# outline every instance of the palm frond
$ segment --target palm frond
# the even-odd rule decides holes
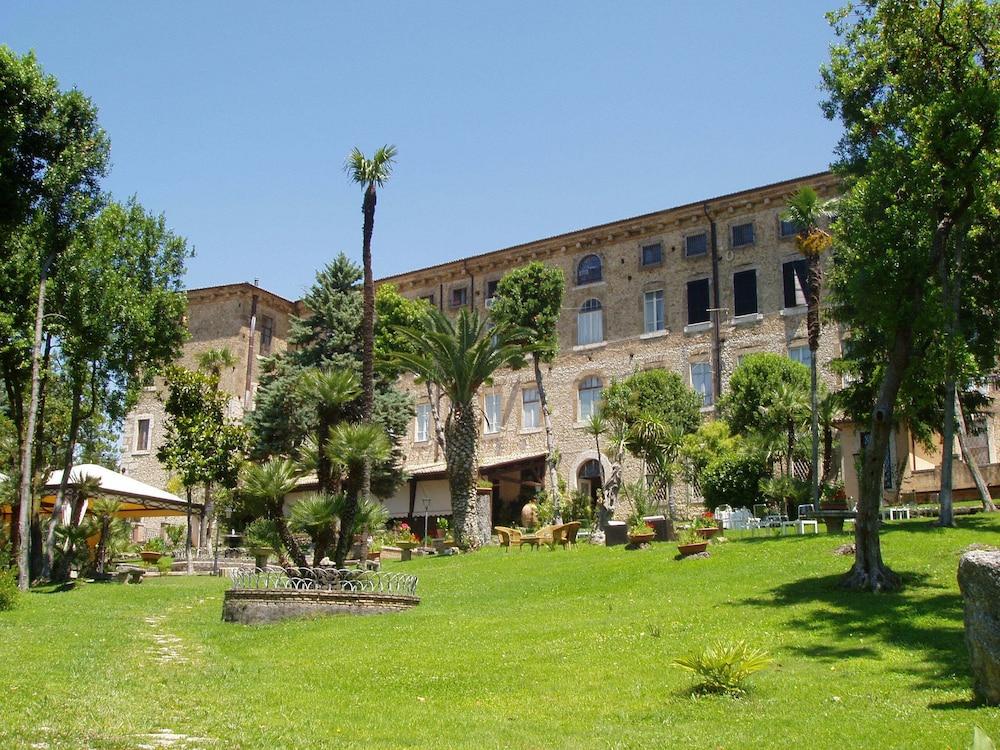
[[[384,145],[376,151],[370,160],[357,147],[353,148],[345,161],[344,168],[354,182],[365,186],[374,185],[382,188],[391,175],[397,152],[395,145]]]

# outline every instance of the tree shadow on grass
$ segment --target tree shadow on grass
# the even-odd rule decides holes
[[[879,650],[872,646],[860,646],[861,641],[903,649],[913,656],[898,671],[918,678],[918,686],[923,688],[940,687],[941,681],[968,672],[968,657],[963,635],[963,605],[960,595],[944,586],[931,583],[926,573],[901,572],[906,587],[901,591],[887,594],[860,593],[844,590],[839,585],[842,574],[805,578],[780,585],[758,596],[742,600],[739,604],[760,607],[791,607],[793,613],[785,623],[788,630],[821,635],[821,644],[789,644],[782,649],[811,659],[831,661],[859,658],[880,659]]]

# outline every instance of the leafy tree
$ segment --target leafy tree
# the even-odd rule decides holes
[[[100,204],[99,179],[104,173],[108,158],[108,140],[97,123],[96,110],[91,101],[76,89],[60,93],[56,80],[42,71],[32,54],[20,57],[5,46],[0,47],[0,161],[4,166],[0,180],[0,238],[4,260],[22,266],[13,274],[20,291],[33,287],[34,294],[3,299],[0,329],[6,337],[14,331],[2,330],[25,313],[9,313],[10,308],[25,307],[34,313],[34,331],[29,337],[21,330],[16,333],[17,340],[4,341],[4,382],[19,424],[20,460],[18,585],[25,590],[29,584],[30,552],[27,534],[32,515],[33,446],[41,393],[43,347],[47,282],[81,222],[94,213]],[[23,403],[25,382],[31,383],[26,410]]]
[[[211,374],[217,379],[220,379],[224,370],[234,368],[236,364],[236,359],[227,347],[216,349],[209,349],[200,353],[197,358],[198,362],[198,369]]]
[[[378,287],[375,300],[376,316],[374,350],[376,373],[389,382],[394,382],[401,373],[398,363],[395,359],[396,352],[408,351],[409,341],[399,330],[405,328],[418,329],[425,323],[430,307],[425,300],[407,298],[400,294],[392,284],[385,283]]]
[[[490,316],[498,325],[524,331],[526,337],[522,344],[531,357],[546,439],[546,461],[550,490],[553,498],[555,520],[560,520],[557,465],[558,453],[553,436],[550,411],[542,374],[541,363],[551,363],[558,351],[558,336],[557,327],[565,289],[565,278],[560,268],[533,261],[505,274],[498,284]]]
[[[720,401],[720,412],[734,434],[746,435],[767,430],[767,412],[782,384],[789,386],[793,391],[808,393],[810,386],[809,371],[805,366],[786,357],[773,353],[747,354],[730,377],[729,390]]]
[[[874,384],[875,398],[869,403],[870,441],[863,455],[860,477],[861,495],[855,532],[855,561],[843,584],[855,589],[886,590],[898,588],[902,581],[881,559],[878,510],[882,496],[882,468],[899,398],[922,384],[931,368],[943,375],[965,336],[941,338],[940,332],[953,314],[948,293],[941,284],[959,273],[958,250],[967,238],[977,238],[977,262],[994,278],[1000,262],[996,219],[1000,206],[1000,84],[997,55],[1000,44],[1000,6],[981,0],[946,2],[887,0],[849,5],[830,18],[838,39],[823,70],[826,116],[840,119],[844,126],[835,168],[843,175],[848,189],[834,226],[839,258],[831,277],[835,316],[852,331],[858,353],[878,365],[863,375]],[[991,282],[962,288],[962,308],[975,312],[975,345],[996,351],[999,325],[980,325],[997,314],[995,304],[978,296]]]
[[[793,477],[793,462],[799,433],[804,427],[810,414],[810,406],[806,391],[788,382],[780,381],[765,406],[761,407],[763,419],[759,427],[759,433],[763,443],[769,445],[780,443],[780,437],[784,436],[784,443],[779,452],[784,459],[784,476]]]
[[[336,527],[344,496],[316,493],[297,499],[291,509],[288,524],[293,531],[300,531],[309,535],[313,545],[313,566],[318,566],[335,540]]]
[[[186,549],[189,575],[193,573],[191,516],[192,512],[192,489],[199,484],[214,483],[230,489],[236,487],[247,444],[247,435],[243,425],[226,420],[227,396],[217,388],[218,382],[214,376],[173,365],[166,372],[166,380],[169,390],[165,408],[168,417],[164,442],[157,454],[158,459],[171,470],[178,474],[185,488],[187,501],[187,530]],[[205,508],[205,519],[209,517],[209,508]]]
[[[483,524],[477,516],[478,443],[481,417],[476,404],[477,394],[481,386],[489,383],[497,370],[523,359],[524,350],[517,342],[523,340],[522,332],[501,327],[490,330],[475,311],[461,310],[454,323],[438,310],[432,309],[425,327],[420,329],[404,329],[403,333],[411,342],[410,350],[396,354],[400,364],[419,377],[440,387],[449,401],[449,411],[445,421],[445,455],[454,521],[455,541],[461,546],[477,547],[484,543],[489,532],[488,524]]]
[[[680,455],[685,474],[685,478],[700,490],[703,473],[710,463],[725,456],[729,456],[742,451],[744,446],[741,436],[731,435],[728,423],[720,419],[704,421],[695,432],[686,434],[682,439]]]
[[[750,508],[758,501],[761,481],[768,477],[767,468],[759,456],[753,452],[744,451],[723,455],[709,463],[701,474],[701,490],[707,507],[713,511],[721,505],[728,505],[733,508],[745,507]]]
[[[832,244],[832,236],[820,227],[820,222],[831,215],[829,203],[821,200],[813,188],[804,186],[787,199],[783,218],[793,224],[797,230],[795,241],[798,250],[808,260],[808,304],[807,325],[810,354],[811,398],[811,427],[812,449],[811,474],[813,503],[817,508],[819,501],[819,391],[817,373],[817,361],[820,331],[820,297],[822,282],[821,256]]]

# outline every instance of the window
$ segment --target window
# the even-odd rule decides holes
[[[790,308],[807,304],[807,295],[809,286],[808,279],[808,262],[805,258],[788,262],[782,265],[784,299],[784,308]]]
[[[502,398],[500,394],[494,393],[487,393],[484,398],[484,432],[487,434],[494,434],[500,432],[502,425]]]
[[[601,379],[596,376],[590,376],[581,381],[578,389],[579,399],[579,420],[584,421],[589,420],[598,410],[601,398],[603,387]]]
[[[687,287],[688,319],[688,325],[706,322],[710,320],[709,309],[709,279],[700,279],[688,282]]]
[[[139,417],[136,422],[135,452],[148,452],[150,449],[151,417]]]
[[[758,313],[756,270],[752,269],[734,273],[733,278],[734,302],[734,316],[740,316]]]
[[[260,333],[260,344],[259,351],[261,355],[266,355],[270,354],[273,334],[274,322],[273,318],[265,315],[261,316]]]
[[[752,222],[735,225],[731,226],[731,247],[736,248],[754,244],[754,226]]]
[[[801,346],[789,347],[789,357],[793,360],[799,362],[807,367],[811,367],[812,355],[808,345],[799,345]]]
[[[435,297],[433,293],[431,294],[422,296],[418,298],[426,302],[432,306],[435,304]]]
[[[697,234],[685,237],[685,253],[686,257],[693,257],[707,254],[707,232],[702,232]]]
[[[423,442],[428,440],[431,415],[431,404],[418,404],[416,407],[414,442]]]
[[[697,363],[692,363],[690,367],[691,377],[691,385],[693,389],[702,396],[703,406],[711,406],[713,403],[713,397],[712,374],[711,367],[708,362],[701,362]]]
[[[662,243],[653,243],[655,244],[644,245],[641,250],[641,265],[645,267],[648,266],[656,266],[661,264],[663,259],[662,247]]]
[[[601,303],[595,299],[590,299],[583,304],[578,315],[578,333],[577,342],[579,346],[598,343],[604,341],[603,326],[603,313]]]
[[[452,289],[451,292],[450,307],[460,307],[468,304],[468,288],[463,286],[464,287],[457,287]]]
[[[779,236],[782,238],[787,238],[794,237],[798,232],[797,226],[794,222],[783,220],[779,218]]]
[[[645,332],[648,333],[665,330],[664,305],[664,295],[663,290],[645,291],[644,298],[644,308]]]
[[[495,297],[498,288],[499,280],[491,280],[486,283],[486,298],[489,299]]]
[[[578,265],[577,272],[577,285],[583,285],[598,282],[602,280],[602,264],[600,258],[596,255],[591,254],[584,257]]]
[[[539,428],[541,424],[540,396],[537,388],[526,388],[522,390],[522,429],[526,430]]]

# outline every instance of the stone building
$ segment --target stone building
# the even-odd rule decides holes
[[[535,259],[562,269],[568,283],[559,328],[560,351],[554,362],[543,369],[560,459],[559,471],[569,490],[596,491],[600,475],[599,456],[584,426],[606,385],[642,369],[665,368],[679,373],[703,398],[706,417],[712,414],[742,356],[771,351],[809,364],[805,305],[806,267],[794,244],[795,228],[779,220],[789,194],[808,184],[826,198],[837,194],[836,178],[824,172],[616,221],[381,279],[410,298],[422,298],[449,314],[467,306],[487,314],[499,279],[508,271]],[[290,315],[303,313],[302,306],[247,283],[190,290],[188,319],[191,336],[180,362],[194,367],[198,352],[227,346],[240,363],[222,378],[236,416],[253,407],[258,357],[285,349]],[[484,416],[480,450],[481,474],[493,482],[494,520],[510,520],[526,497],[544,484],[545,438],[531,369],[501,372],[479,398]],[[403,384],[414,396],[417,412],[402,443],[410,480],[386,503],[393,517],[451,514],[443,457],[435,442],[427,389],[404,378]],[[168,478],[154,457],[164,428],[159,380],[125,423],[122,466],[130,475],[162,487]],[[902,429],[895,437],[887,464],[887,497],[932,493],[941,451],[925,450]],[[848,333],[828,323],[822,331],[818,360],[820,376],[831,391],[844,385],[828,364],[841,355]],[[974,439],[991,484],[1000,483],[997,437],[1000,427],[995,409],[982,423],[983,429]],[[854,461],[864,434],[846,424],[841,431],[841,467],[849,495],[858,496]],[[956,465],[956,487],[968,485],[965,465]],[[640,465],[626,465],[626,480],[640,478]]]
[[[197,369],[199,356],[210,349],[228,349],[235,361],[235,366],[221,373],[220,388],[229,395],[229,416],[241,420],[245,412],[253,408],[261,357],[286,351],[290,317],[300,311],[300,305],[249,282],[188,290],[186,320],[189,336],[177,364],[193,369]],[[168,472],[155,456],[165,437],[165,420],[164,403],[166,392],[163,379],[157,376],[152,385],[144,389],[136,406],[125,419],[120,443],[121,457],[119,471],[156,487],[167,488],[170,481]],[[143,519],[145,536],[158,533],[160,519]]]

